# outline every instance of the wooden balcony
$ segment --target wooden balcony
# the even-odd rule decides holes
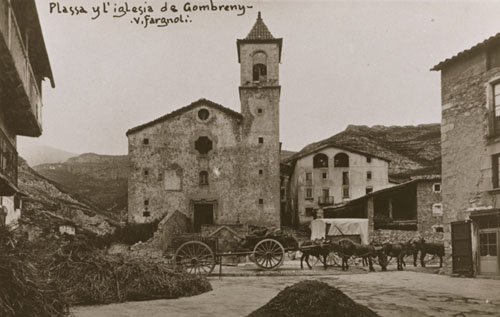
[[[26,43],[28,38],[31,33],[26,30],[22,34],[20,29],[10,0],[0,0],[0,72],[3,78],[0,83],[7,97],[0,101],[0,106],[6,110],[7,116],[6,121],[12,123],[10,127],[16,135],[20,135],[36,137],[41,135],[42,131],[42,119],[41,76],[36,77],[30,60]]]
[[[9,196],[13,194],[18,191],[17,186],[18,160],[18,154],[15,147],[13,146],[3,132],[0,129],[0,195],[5,196]]]
[[[318,199],[318,205],[322,206],[333,205],[334,203],[334,196],[319,196]]]

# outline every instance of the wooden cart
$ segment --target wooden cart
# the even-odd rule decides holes
[[[285,257],[285,252],[298,250],[298,244],[296,239],[289,235],[247,235],[241,244],[241,249],[230,252],[218,252],[218,243],[217,238],[209,237],[203,237],[198,234],[190,234],[175,237],[172,243],[175,249],[175,253],[173,259],[175,266],[184,268],[188,273],[206,275],[210,274],[214,269],[216,264],[220,264],[223,256],[247,256],[260,268],[264,270],[275,270],[281,266]]]

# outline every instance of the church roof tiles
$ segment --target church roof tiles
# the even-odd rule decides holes
[[[261,13],[259,11],[258,14],[257,21],[256,21],[253,27],[245,39],[246,40],[273,40],[275,39],[267,27],[264,23],[261,17]]]

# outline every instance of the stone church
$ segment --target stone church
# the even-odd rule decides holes
[[[201,99],[152,121],[127,130],[130,164],[131,168],[128,185],[128,222],[141,223],[163,218],[169,214],[180,212],[190,219],[191,230],[199,233],[202,225],[243,224],[265,226],[280,226],[280,177],[279,104],[280,94],[279,73],[282,45],[282,38],[274,38],[263,21],[259,12],[257,20],[246,38],[237,40],[238,60],[241,66],[241,80],[239,88],[241,111],[237,112],[209,100]]]

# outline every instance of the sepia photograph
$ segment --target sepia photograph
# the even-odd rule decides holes
[[[253,317],[500,316],[500,23],[500,1],[251,0],[0,0],[0,317],[245,316]]]

